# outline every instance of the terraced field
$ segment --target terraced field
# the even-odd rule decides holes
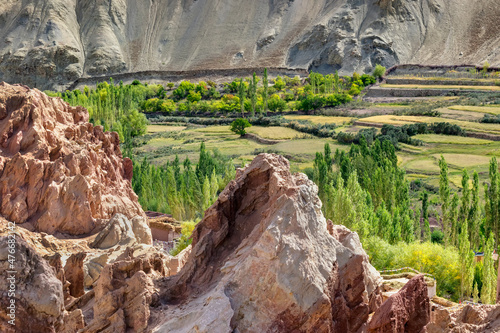
[[[414,138],[422,141],[428,143],[456,144],[467,145],[487,145],[493,143],[493,141],[489,140],[482,139],[469,137],[453,136],[448,135],[428,134],[421,134],[413,137]]]
[[[336,140],[329,138],[318,138],[284,127],[265,127],[255,126],[251,127],[246,131],[267,139],[280,140],[278,144],[266,145],[246,138],[242,138],[230,131],[229,126],[187,127],[180,126],[150,125],[147,132],[152,133],[145,144],[135,149],[136,154],[141,158],[146,157],[157,165],[162,165],[174,159],[177,154],[182,161],[187,157],[193,162],[197,162],[200,143],[204,142],[207,148],[211,150],[217,149],[221,153],[234,159],[235,164],[242,165],[250,161],[258,154],[262,152],[270,152],[279,153],[289,158],[292,163],[294,170],[301,170],[307,167],[311,167],[316,152],[323,150],[325,143],[329,143],[334,151],[338,148],[348,150],[350,146],[339,145]]]
[[[459,105],[465,100],[461,96],[422,96],[416,93],[416,97],[384,97],[370,96],[366,102],[356,104],[351,109],[343,107],[341,111],[349,116],[326,116],[328,110],[321,115],[284,115],[285,119],[308,122],[314,124],[337,124],[336,133],[340,131],[354,133],[366,128],[376,128],[378,132],[383,124],[399,126],[406,124],[446,122],[458,125],[477,137],[466,137],[430,134],[418,135],[412,137],[423,142],[422,146],[416,146],[399,143],[400,149],[397,153],[400,166],[406,169],[409,181],[420,180],[429,188],[439,189],[439,160],[442,154],[448,163],[450,172],[449,176],[452,186],[456,189],[461,188],[461,177],[464,167],[471,173],[475,170],[479,173],[481,183],[488,178],[489,161],[494,156],[500,158],[500,141],[493,141],[500,133],[500,124],[480,123],[485,114],[496,115],[500,114],[500,104],[492,105],[473,102],[480,105]],[[208,149],[216,149],[224,155],[231,157],[237,166],[241,166],[252,160],[260,152],[270,152],[282,154],[290,160],[293,171],[303,171],[308,168],[312,168],[315,153],[323,150],[325,143],[329,143],[333,151],[340,149],[347,151],[351,146],[339,144],[337,140],[330,138],[320,138],[283,127],[270,127],[252,126],[246,131],[261,138],[280,141],[274,144],[263,144],[254,139],[241,137],[231,132],[228,126],[207,126],[170,124],[170,126],[152,125],[148,127],[149,138],[145,144],[135,149],[140,156],[147,156],[156,164],[160,165],[172,160],[177,153],[181,159],[189,157],[193,162],[197,162],[200,143],[204,142]],[[481,94],[499,94],[500,86],[448,85],[444,79],[442,85],[417,84],[409,85],[381,85],[387,88],[406,88],[427,90],[432,89],[444,89],[477,90]],[[418,116],[411,112],[430,109],[433,104],[440,113],[440,117]],[[435,201],[438,194],[431,192],[431,196]]]
[[[478,106],[458,105],[453,105],[455,106],[450,106],[449,109],[463,111],[475,112],[491,114],[495,115],[499,115],[500,113],[500,107],[496,106]]]
[[[475,90],[496,91],[500,91],[500,86],[475,86],[469,85],[471,86],[465,85],[430,85],[408,84],[382,84],[381,87],[386,88],[409,89],[445,89],[468,90]]]
[[[381,124],[402,125],[416,123],[428,123],[447,122],[458,125],[466,130],[476,132],[500,135],[500,125],[496,124],[482,123],[458,120],[446,118],[436,117],[414,116],[379,115],[377,116],[367,117],[360,120],[363,124],[369,123],[376,124]]]

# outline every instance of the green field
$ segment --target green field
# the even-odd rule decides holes
[[[307,136],[303,133],[297,131],[286,127],[264,127],[254,126],[247,129],[247,132],[254,134],[266,139],[278,140],[282,140],[300,138]]]
[[[151,138],[143,145],[135,148],[135,153],[140,157],[147,156],[155,165],[162,165],[174,159],[176,154],[182,159],[189,157],[193,162],[197,162],[199,146],[203,141],[208,149],[218,149],[222,154],[232,157],[236,165],[241,166],[250,162],[258,153],[267,152],[282,154],[290,160],[292,170],[299,171],[312,167],[315,153],[323,150],[325,143],[329,143],[333,152],[338,148],[347,152],[350,146],[339,144],[336,140],[329,138],[319,138],[284,127],[271,127],[251,126],[248,131],[264,138],[279,140],[282,142],[269,145],[262,144],[239,136],[231,132],[228,126],[186,127],[175,124],[171,126],[159,125],[151,125],[147,128]],[[412,180],[421,179],[432,186],[439,186],[439,171],[438,160],[442,153],[449,165],[451,183],[457,190],[460,186],[461,172],[464,167],[471,172],[476,169],[480,174],[480,178],[486,181],[489,160],[494,156],[500,157],[500,142],[474,138],[431,134],[413,136],[424,142],[424,146],[415,146],[400,144],[400,149],[397,154],[400,166],[407,170],[408,179]],[[396,124],[411,123],[424,120],[442,121],[446,119],[427,117],[395,116],[377,116],[361,119],[365,122],[368,118],[371,122]],[[343,131],[356,131],[365,127],[346,125],[339,128]],[[496,130],[500,132],[500,126],[492,124]],[[476,125],[490,125],[477,123]],[[305,116],[310,118],[315,116]]]
[[[368,117],[360,119],[360,121],[369,123],[380,124],[402,125],[416,123],[429,123],[446,122],[457,125],[463,128],[463,129],[475,132],[495,134],[500,136],[500,125],[497,124],[481,123],[465,121],[438,117],[412,116],[381,115],[376,116]]]
[[[312,162],[317,151],[322,151],[326,142],[330,144],[333,151],[338,148],[348,150],[350,146],[339,145],[336,140],[325,138],[318,138],[284,127],[267,127],[253,126],[247,129],[249,133],[253,133],[261,137],[268,139],[280,140],[281,142],[269,145],[262,144],[246,138],[242,138],[230,131],[229,126],[211,126],[199,128],[193,128],[177,126],[149,125],[148,132],[153,133],[148,141],[142,146],[135,148],[135,154],[142,158],[146,156],[156,165],[162,165],[174,159],[176,154],[182,160],[188,157],[193,163],[198,161],[198,152],[201,142],[204,142],[207,148],[212,150],[217,149],[224,155],[232,157],[237,165],[243,165],[249,162],[258,154],[262,152],[279,153],[289,158],[295,170],[299,170],[312,166]]]
[[[417,135],[412,138],[414,138],[422,141],[428,143],[440,143],[449,144],[482,145],[489,144],[493,142],[493,141],[482,139],[468,137],[454,136],[447,135],[427,134],[420,134],[422,135]]]

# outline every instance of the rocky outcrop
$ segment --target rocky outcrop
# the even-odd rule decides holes
[[[431,321],[426,327],[427,333],[477,333],[475,332],[487,333],[500,332],[500,305],[467,305],[461,308],[448,309],[440,306],[433,306],[431,313]]]
[[[221,194],[215,204],[206,211],[204,219],[194,229],[191,255],[182,269],[177,275],[157,281],[156,286],[162,291],[160,296],[163,306],[155,306],[150,320],[158,331],[173,332],[281,332],[285,331],[310,332],[357,332],[367,320],[370,310],[370,300],[379,299],[378,288],[381,276],[369,265],[367,256],[363,251],[357,235],[342,227],[336,227],[335,238],[327,232],[327,223],[321,212],[321,203],[317,196],[317,187],[302,174],[290,174],[288,160],[281,156],[261,153],[247,168],[238,170],[236,180],[231,182]]]
[[[71,255],[67,260],[64,268],[65,278],[70,284],[69,287],[69,292],[71,296],[76,297],[80,297],[85,293],[84,288],[84,274],[83,265],[86,254],[85,252],[81,252],[76,254]]]
[[[37,231],[50,234],[61,233],[72,235],[83,235],[98,231],[110,219],[117,213],[121,213],[130,218],[144,215],[130,184],[130,172],[126,172],[119,145],[118,134],[111,132],[103,133],[103,128],[88,123],[88,112],[80,107],[72,107],[58,98],[52,98],[35,89],[31,90],[24,86],[0,83],[0,214],[12,221]]]
[[[157,0],[145,3],[136,0],[82,1],[37,0],[25,1],[4,0],[0,5],[0,79],[13,83],[23,83],[43,89],[64,89],[78,78],[98,76],[107,80],[112,74],[130,73],[130,82],[145,71],[220,69],[260,67],[290,67],[329,72],[340,69],[342,73],[370,71],[378,63],[389,67],[401,63],[449,64],[481,64],[487,59],[491,65],[500,65],[500,54],[496,50],[500,44],[497,20],[500,14],[497,0],[470,1],[466,0],[366,0],[348,1],[312,0],[194,1]]]
[[[152,244],[152,237],[150,228],[149,228],[145,217],[137,216],[130,220],[122,214],[116,214],[109,222],[106,226],[96,237],[90,245],[94,248],[106,249],[118,245],[131,245],[135,243]]]
[[[405,332],[410,333],[420,333],[430,321],[430,304],[426,285],[423,274],[419,274],[413,278],[397,293],[388,298],[375,312],[371,320],[368,328],[368,332],[373,333]]]
[[[44,332],[56,333],[63,322],[64,312],[64,306],[63,287],[61,281],[56,277],[54,269],[22,239],[2,236],[0,240],[0,288],[2,295],[0,299],[0,332]],[[15,326],[10,325],[8,321],[14,318],[9,317],[8,307],[12,298],[8,296],[8,291],[12,291],[15,296]],[[15,239],[15,259],[9,262],[8,251],[9,239]]]
[[[150,315],[150,305],[154,300],[158,301],[157,292],[154,286],[153,279],[161,277],[169,273],[165,264],[168,259],[163,255],[156,253],[150,253],[137,258],[129,257],[106,266],[95,285],[95,301],[93,309],[93,320],[82,332],[125,332],[127,329],[134,332],[144,332],[147,326]]]

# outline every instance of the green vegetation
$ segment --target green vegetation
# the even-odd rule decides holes
[[[191,236],[193,231],[196,226],[197,222],[192,221],[188,221],[182,223],[181,235],[177,242],[175,246],[169,253],[173,256],[179,255],[178,254],[192,243],[192,239]]]
[[[414,136],[414,139],[419,140],[426,143],[434,143],[451,144],[474,145],[486,145],[494,142],[493,141],[482,139],[468,137],[437,134],[419,134]]]
[[[156,167],[150,164],[146,157],[139,163],[134,160],[132,186],[144,210],[149,210],[172,214],[175,219],[183,221],[197,219],[201,219],[205,210],[216,200],[218,194],[230,180],[234,178],[235,170],[232,161],[215,150],[213,153],[208,152],[202,142],[200,149],[198,163],[194,166],[187,157],[182,164],[177,156],[174,160],[161,167]]]
[[[455,299],[471,299],[492,302],[496,288],[496,265],[489,256],[498,246],[500,227],[500,180],[496,158],[500,156],[500,141],[495,141],[500,129],[497,123],[500,95],[490,92],[468,93],[461,97],[438,97],[426,102],[386,101],[369,103],[354,98],[386,71],[378,65],[374,75],[356,75],[341,77],[336,73],[325,75],[311,73],[304,83],[300,78],[253,76],[218,85],[210,81],[193,83],[186,81],[165,86],[143,84],[137,81],[129,85],[99,84],[96,90],[57,94],[74,105],[83,105],[90,108],[92,123],[104,125],[106,130],[116,130],[125,141],[123,151],[134,160],[133,186],[144,209],[173,214],[176,219],[184,221],[182,237],[172,253],[178,253],[190,243],[189,236],[205,210],[234,175],[235,167],[245,165],[261,152],[280,153],[290,160],[292,171],[303,171],[317,184],[325,216],[358,232],[374,266],[380,270],[409,266],[437,277],[438,294]],[[475,264],[472,251],[485,251],[484,264]],[[270,141],[258,140],[251,136],[241,137],[247,132]],[[292,110],[293,114],[277,115]],[[147,125],[144,113],[152,124]]]
[[[231,125],[230,130],[235,133],[241,135],[239,136],[244,136],[246,133],[245,127],[246,129],[252,125],[246,119],[242,118],[239,119],[237,119],[231,123]]]
[[[461,260],[458,253],[454,247],[445,247],[440,244],[426,242],[400,243],[392,245],[385,241],[377,237],[370,237],[363,241],[363,246],[370,258],[371,264],[379,270],[394,269],[404,267],[411,267],[425,273],[432,274],[436,279],[438,296],[450,298],[456,302],[460,296],[460,283],[461,279],[460,270],[460,264]]]
[[[383,77],[385,75],[386,69],[384,66],[377,64],[374,70],[373,75],[374,77],[379,79]]]

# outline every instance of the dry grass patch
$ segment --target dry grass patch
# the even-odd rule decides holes
[[[448,164],[456,167],[460,169],[467,168],[475,167],[483,165],[488,165],[490,161],[490,157],[478,155],[466,154],[456,154],[451,153],[447,154],[442,154]],[[437,160],[441,159],[441,154],[435,154],[431,155]]]
[[[476,145],[483,145],[493,143],[493,141],[488,140],[469,137],[455,136],[448,135],[428,134],[421,134],[413,137],[427,143],[432,143],[453,144]]]
[[[452,106],[448,107],[449,109],[463,111],[486,113],[494,115],[499,115],[500,113],[500,107],[488,106],[474,106],[454,105],[456,106]]]
[[[290,128],[284,127],[274,126],[276,127],[269,127],[253,126],[246,129],[247,132],[254,134],[266,139],[279,140],[283,140],[304,137],[304,133],[302,133]]]
[[[152,133],[167,132],[181,131],[187,128],[185,127],[187,126],[180,126],[160,125],[148,125],[147,128],[147,133],[152,134]]]

